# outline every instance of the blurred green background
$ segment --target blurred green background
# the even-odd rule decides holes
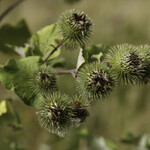
[[[23,129],[14,132],[7,124],[0,124],[0,150],[17,150],[21,149],[30,150],[111,150],[106,148],[92,148],[91,139],[99,139],[99,137],[103,137],[113,142],[117,146],[117,150],[148,150],[141,147],[139,149],[138,144],[124,144],[121,140],[126,134],[130,132],[138,137],[138,136],[150,134],[150,87],[146,86],[129,87],[120,87],[113,92],[105,101],[98,101],[93,103],[90,113],[90,117],[88,117],[85,123],[78,129],[71,130],[65,138],[60,138],[47,132],[39,126],[34,109],[25,105],[14,93],[7,90],[0,84],[0,100],[6,99],[11,97],[13,100],[13,108],[19,113],[22,123]],[[14,25],[21,19],[25,19],[32,34],[45,26],[56,22],[61,13],[68,9],[75,8],[85,11],[90,16],[94,23],[94,33],[88,45],[101,43],[109,45],[124,43],[129,43],[137,45],[142,44],[149,44],[150,38],[150,0],[81,0],[73,4],[69,4],[63,0],[27,0],[16,8],[2,21],[0,25],[7,23]],[[61,91],[71,95],[75,93],[75,82],[72,76],[68,75],[61,75],[59,78],[59,87]],[[67,51],[63,51],[60,55],[66,58],[66,69],[70,69],[75,68],[78,54],[78,50],[73,52]],[[0,51],[0,64],[4,64],[9,58],[16,58],[17,56],[10,54],[6,54]],[[1,13],[15,0],[0,0],[0,13]]]

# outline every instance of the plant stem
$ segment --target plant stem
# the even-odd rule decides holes
[[[18,0],[16,1],[7,8],[0,16],[0,23],[6,15],[10,12],[12,11],[10,10],[12,10],[22,2],[26,0]]]
[[[64,39],[60,41],[56,47],[54,47],[54,48],[46,57],[43,61],[46,62],[51,55],[62,45],[65,41]]]
[[[73,70],[61,70],[57,71],[57,74],[60,75],[67,74],[71,74],[74,78],[75,76],[76,69],[71,69]]]

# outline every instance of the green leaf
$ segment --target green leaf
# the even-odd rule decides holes
[[[0,51],[3,51],[5,53],[16,53],[17,55],[17,52],[15,52],[14,47],[16,46],[20,46],[18,47],[24,46],[24,43],[26,43],[30,37],[30,32],[24,20],[22,20],[14,26],[7,24],[6,24],[1,27],[0,28]]]
[[[63,57],[59,57],[56,59],[52,59],[47,62],[48,65],[50,65],[54,67],[63,67],[65,63],[65,59]]]
[[[8,100],[2,100],[0,103],[0,124],[3,125],[1,124],[7,125],[12,128],[12,129],[16,131],[16,130],[20,130],[22,127],[19,115],[14,109],[12,105],[12,103],[11,99],[6,99]]]
[[[19,22],[14,26],[12,26],[8,24],[6,24],[0,28],[0,41],[4,43],[12,45],[23,46],[26,41],[27,43],[27,41],[30,36],[30,32],[24,20],[22,20]]]
[[[0,51],[1,51],[5,53],[15,54],[13,53],[18,54],[14,51],[13,47],[9,46],[11,45],[8,46],[7,44],[3,43],[0,41]]]
[[[91,63],[95,61],[99,61],[99,62],[103,61],[103,60],[105,57],[105,55],[108,49],[108,46],[102,45],[103,44],[99,44],[97,45],[93,45],[87,48],[80,49],[79,56],[78,55],[77,65],[76,69],[78,70],[83,66],[88,63]]]
[[[85,60],[85,61],[90,63],[96,61],[103,61],[103,60],[108,49],[108,46],[102,45],[103,44],[99,44],[97,45],[93,45],[83,50],[83,56]]]
[[[78,59],[77,58],[77,63],[76,70],[80,70],[79,69],[83,64],[84,66],[84,64],[86,61],[84,57],[83,56],[83,51],[85,51],[81,48],[79,52]]]
[[[15,116],[12,105],[11,104],[8,100],[2,100],[0,103],[0,124],[11,123],[14,121],[15,117]]]
[[[34,95],[31,89],[28,80],[29,82],[29,76],[32,70],[42,63],[40,57],[36,56],[32,56],[20,60],[10,59],[5,66],[1,67],[0,68],[0,80],[3,85],[8,89],[13,91],[23,100],[25,104],[30,105],[34,105],[36,99],[39,95]]]
[[[27,48],[26,49],[26,56],[32,56],[30,55],[36,56],[40,56],[45,58],[54,48],[59,42],[61,39],[60,34],[59,36],[57,29],[57,25],[55,24],[51,24],[53,25],[47,26],[45,27],[36,33],[31,37],[30,42],[32,45]],[[55,57],[59,56],[60,53],[60,49],[58,49],[49,59],[49,60],[55,58]]]
[[[4,100],[0,102],[0,116],[1,116],[7,112],[7,110],[6,101]]]

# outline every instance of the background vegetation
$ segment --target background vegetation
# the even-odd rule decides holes
[[[104,101],[100,101],[93,103],[90,116],[82,126],[78,129],[70,131],[65,138],[60,138],[47,132],[39,126],[36,115],[34,113],[34,109],[22,103],[14,93],[7,90],[0,84],[0,100],[7,99],[11,97],[12,99],[13,108],[18,112],[21,120],[22,130],[15,130],[6,123],[0,122],[0,150],[20,150],[22,149],[29,150],[103,150],[117,149],[118,150],[147,150],[143,145],[144,140],[150,132],[150,123],[149,119],[150,109],[149,110],[150,102],[150,87],[128,87],[122,87],[118,89]],[[94,28],[94,34],[89,44],[95,44],[102,43],[106,45],[111,45],[123,43],[129,43],[137,45],[142,44],[149,44],[150,38],[150,10],[149,12],[150,1],[146,0],[82,0],[73,4],[69,4],[61,0],[26,0],[9,14],[1,23],[1,26],[7,23],[14,25],[22,19],[26,20],[30,32],[33,33],[45,26],[56,22],[60,14],[67,9],[76,8],[84,11],[92,18],[95,25]],[[60,75],[59,82],[60,90],[70,95],[75,92],[75,83],[73,77],[69,75]],[[78,51],[63,51],[60,55],[66,58],[65,67],[67,69],[75,68]],[[4,64],[9,58],[18,58],[16,54],[6,53],[0,50],[0,64]],[[0,13],[1,13],[15,0],[0,0]],[[107,139],[108,148],[103,142],[103,139]],[[132,135],[127,133],[132,133],[134,137]]]

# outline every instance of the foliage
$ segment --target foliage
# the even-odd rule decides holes
[[[36,56],[31,56],[33,57],[29,57],[22,59],[19,60],[11,59],[2,67],[0,69],[0,80],[3,85],[8,89],[15,92],[25,103],[29,105],[33,105],[35,100],[36,95],[33,93],[31,87],[29,83],[30,80],[29,76],[34,69],[41,63],[41,61],[40,57]]]
[[[0,51],[4,52],[5,53],[17,53],[16,48],[17,47],[19,47],[24,46],[24,45],[30,37],[31,35],[31,34],[29,30],[25,21],[23,20],[22,20],[19,22],[14,26],[12,26],[8,24],[6,24],[1,27],[0,28]]]
[[[26,56],[39,56],[45,58],[49,52],[53,50],[54,46],[58,44],[59,40],[61,40],[61,36],[58,34],[57,30],[57,26],[56,24],[52,24],[52,25],[47,26],[42,29],[36,33],[32,35],[31,39],[30,40],[30,44],[26,49]],[[48,59],[52,59],[59,56],[60,52],[60,49],[59,49]]]
[[[4,100],[0,101],[0,124],[3,125],[8,125],[11,129],[12,127],[12,130],[16,131],[22,129],[22,126],[19,115],[15,110],[13,107],[12,102],[12,100],[10,99],[6,99],[8,100]]]
[[[41,106],[40,110],[38,113],[40,120],[40,124],[49,131],[62,136],[70,126],[75,126],[84,121],[89,114],[86,108],[90,103],[91,101],[104,99],[107,96],[112,92],[117,83],[121,84],[138,83],[143,77],[149,79],[148,71],[150,66],[149,55],[150,51],[149,46],[145,46],[137,47],[132,45],[124,44],[110,47],[99,44],[100,45],[93,45],[88,48],[85,47],[85,42],[90,36],[92,32],[92,23],[88,16],[83,12],[74,9],[65,12],[59,19],[57,24],[53,24],[45,27],[36,33],[31,37],[29,46],[25,48],[26,57],[19,60],[11,59],[4,66],[0,67],[0,82],[8,89],[15,92],[25,104],[36,107]],[[72,98],[58,93],[56,73],[51,66],[51,59],[56,60],[60,53],[60,47],[63,45],[70,45],[69,47],[73,49],[80,46],[81,48],[78,60],[76,72],[70,72],[76,78],[77,84],[77,94],[78,92],[77,101],[73,102]],[[21,37],[17,42],[10,37],[10,44],[22,46],[29,34],[26,34],[25,34],[22,40]],[[25,29],[17,25],[13,32],[19,32],[26,29],[26,33],[27,33],[27,26]],[[12,30],[12,27],[6,27],[1,28],[1,33]],[[2,43],[6,41],[5,37],[2,41]],[[23,21],[21,25],[25,26]],[[43,101],[43,106],[40,105]]]
[[[135,46],[130,44],[124,44],[112,46],[107,46],[102,44],[92,45],[86,48],[86,43],[91,37],[93,30],[93,24],[91,20],[84,12],[74,9],[65,12],[60,16],[57,23],[49,25],[38,31],[31,36],[31,35],[25,21],[21,21],[15,26],[5,25],[0,28],[0,50],[6,53],[13,53],[21,54],[24,58],[18,59],[11,59],[4,65],[0,67],[0,82],[9,90],[14,92],[23,102],[29,106],[35,107],[40,125],[48,131],[61,136],[65,136],[70,128],[76,128],[80,126],[92,112],[89,113],[89,107],[93,107],[91,103],[97,100],[103,100],[112,93],[114,88],[120,86],[120,84],[125,85],[149,84],[150,74],[149,76],[150,66],[150,46],[148,45]],[[107,150],[116,150],[118,146],[103,137],[92,137],[87,131],[83,130],[76,136],[84,137],[89,143],[89,146],[94,150],[100,149]],[[71,70],[57,71],[56,67],[63,64],[66,58],[59,57],[61,51],[68,48],[72,50],[80,48],[76,69]],[[72,97],[59,92],[58,83],[59,74],[72,74],[77,83],[76,91]],[[9,101],[3,100],[0,104],[0,119],[6,115],[4,114],[9,114],[9,109],[12,108]],[[140,137],[135,137],[129,133],[126,138],[121,140],[125,143],[138,144]],[[21,128],[21,123],[11,125],[12,128],[19,129]],[[146,143],[146,147],[149,148],[149,137],[147,137]],[[14,116],[16,117],[16,114],[12,111]],[[7,36],[8,32],[11,36]]]

